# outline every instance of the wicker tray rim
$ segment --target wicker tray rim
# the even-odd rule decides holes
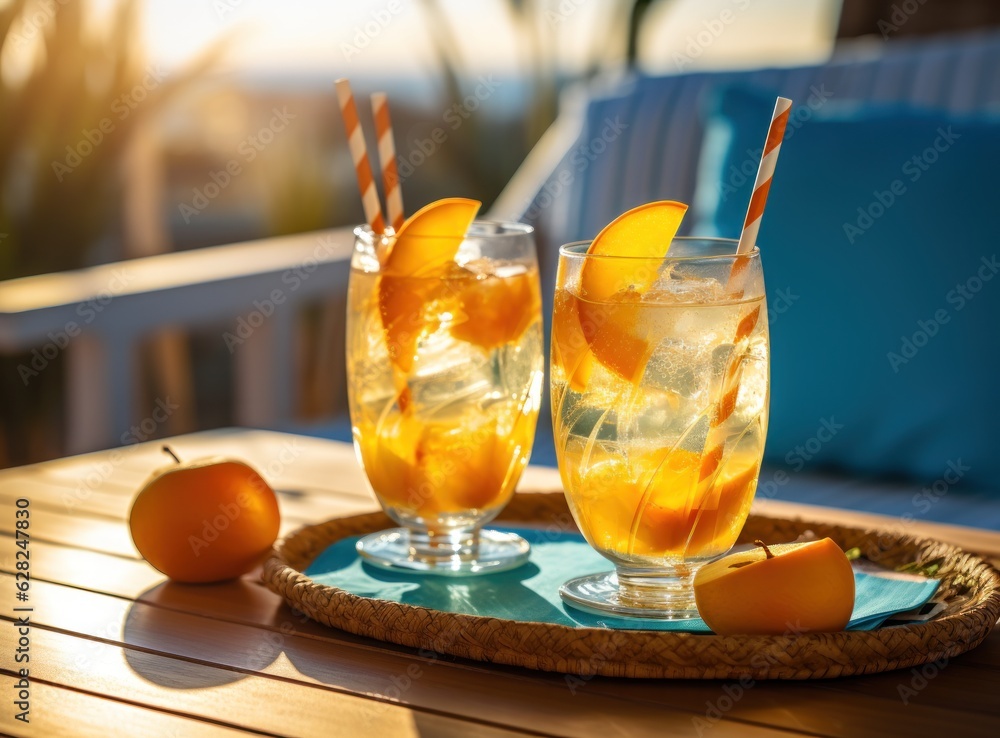
[[[365,597],[316,582],[301,572],[326,547],[340,538],[386,527],[392,523],[381,511],[330,520],[298,529],[279,541],[263,568],[262,581],[292,606],[321,623],[363,636],[467,658],[570,674],[665,678],[721,678],[790,679],[826,678],[878,672],[923,664],[963,653],[981,643],[1000,617],[1000,572],[981,558],[930,538],[788,518],[751,515],[740,539],[761,528],[792,532],[812,529],[841,543],[875,538],[891,558],[902,549],[919,558],[925,554],[944,556],[952,565],[943,578],[960,574],[976,582],[965,603],[929,622],[867,630],[773,636],[727,636],[666,631],[617,630],[509,620],[487,616],[445,612],[388,600]],[[517,493],[498,522],[531,524],[565,522],[568,513],[562,493]]]

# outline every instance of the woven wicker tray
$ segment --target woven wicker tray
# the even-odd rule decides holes
[[[844,548],[859,547],[864,555],[887,567],[944,557],[938,575],[943,579],[937,596],[944,595],[949,607],[930,622],[874,630],[782,636],[719,636],[669,632],[610,630],[516,621],[452,613],[354,595],[337,588],[316,583],[302,573],[321,551],[338,539],[391,527],[391,521],[381,512],[336,519],[298,530],[278,543],[261,574],[266,585],[293,606],[319,622],[363,636],[466,658],[569,674],[643,678],[752,679],[815,679],[874,673],[918,665],[958,655],[979,645],[1000,617],[1000,573],[984,560],[943,542],[889,532],[751,515],[740,537],[741,543],[758,538],[777,541],[792,540],[807,529],[832,538]],[[562,493],[519,493],[498,519],[541,527],[574,528]]]

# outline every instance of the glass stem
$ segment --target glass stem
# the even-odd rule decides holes
[[[450,530],[442,532],[409,530],[409,541],[411,556],[420,559],[440,559],[451,558],[470,559],[475,558],[479,549],[480,529],[476,527]]]
[[[617,568],[620,601],[628,606],[667,610],[681,610],[694,608],[693,581],[697,566],[680,564],[660,569],[629,569]]]

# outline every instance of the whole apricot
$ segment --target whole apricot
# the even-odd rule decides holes
[[[241,461],[213,457],[183,464],[168,448],[164,447],[176,463],[154,473],[144,485],[133,503],[129,516],[129,527],[134,544],[145,560],[170,578],[182,582],[215,582],[235,578],[249,571],[260,562],[270,549],[278,534],[280,519],[275,492],[256,471]]]

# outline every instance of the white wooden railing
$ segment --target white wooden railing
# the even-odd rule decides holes
[[[350,228],[153,256],[71,272],[42,275],[0,283],[0,352],[32,351],[32,357],[19,368],[20,381],[30,382],[62,352],[66,352],[66,449],[70,454],[118,445],[121,434],[137,421],[138,347],[143,339],[161,329],[225,326],[219,338],[231,347],[234,363],[235,422],[244,426],[272,427],[291,421],[295,405],[296,315],[304,305],[345,294],[353,238]]]
[[[231,347],[234,364],[234,422],[241,426],[271,428],[295,425],[298,312],[308,303],[324,302],[326,324],[337,323],[343,335],[343,306],[353,242],[351,227],[321,232],[149,256],[81,270],[0,282],[0,353],[32,351],[32,360],[23,365],[21,381],[30,382],[62,352],[66,353],[65,453],[79,453],[125,444],[122,439],[139,419],[139,348],[146,339],[162,331],[221,327],[220,338]],[[581,124],[582,94],[565,95],[561,107],[570,110],[549,130],[499,196],[487,218],[516,221],[578,134]],[[140,252],[150,253],[164,247],[166,236],[157,231],[159,220],[143,210],[155,205],[133,202],[132,227],[126,228],[131,243],[145,244]],[[330,340],[330,331],[321,328],[320,351],[334,383],[343,377],[343,340]],[[156,167],[141,156],[130,179],[136,189]],[[159,192],[147,181],[145,192]]]

